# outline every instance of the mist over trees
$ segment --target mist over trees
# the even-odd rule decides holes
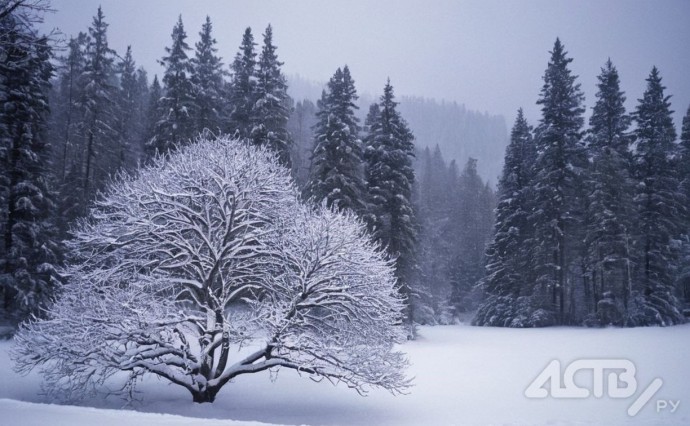
[[[348,384],[359,391],[372,384],[396,391],[405,389],[404,358],[391,347],[415,336],[415,324],[434,325],[470,321],[475,325],[508,327],[577,326],[663,326],[684,323],[690,297],[690,108],[680,130],[673,127],[671,98],[656,67],[651,68],[646,88],[633,111],[627,111],[619,73],[610,59],[602,66],[589,120],[585,100],[564,44],[556,39],[537,99],[542,117],[530,124],[519,109],[506,147],[503,118],[469,111],[464,106],[412,97],[397,98],[390,79],[375,98],[357,92],[356,71],[345,65],[336,70],[317,98],[291,98],[273,27],[269,24],[259,38],[247,27],[231,60],[217,49],[212,18],[207,17],[192,44],[181,16],[173,23],[168,46],[161,46],[162,75],[150,75],[136,63],[136,44],[117,54],[109,45],[107,15],[100,7],[86,30],[68,39],[63,50],[52,50],[52,41],[33,27],[35,10],[0,2],[0,264],[0,326],[19,327],[17,359],[23,372],[42,364],[51,392],[69,397],[93,389],[115,372],[129,372],[128,391],[142,374],[154,374],[186,388],[197,402],[212,402],[222,386],[237,375],[281,367]],[[265,346],[247,358],[231,361],[229,347],[269,336]],[[110,321],[91,342],[79,337],[82,329],[95,330],[104,317]],[[298,79],[293,93],[313,90]],[[496,151],[506,149],[500,175]],[[70,354],[60,354],[69,339]]]
[[[20,372],[38,367],[43,373],[47,392],[54,397],[67,400],[78,399],[103,386],[116,372],[127,372],[127,381],[121,392],[131,393],[142,375],[153,375],[189,390],[195,402],[213,402],[221,388],[238,376],[280,367],[296,370],[317,380],[325,379],[342,382],[364,393],[372,385],[400,393],[409,385],[404,373],[405,357],[392,347],[405,339],[399,326],[404,300],[397,294],[393,266],[381,246],[371,241],[364,225],[352,212],[341,214],[323,204],[314,208],[302,203],[287,171],[273,150],[227,139],[199,140],[169,157],[158,157],[136,177],[113,183],[95,204],[89,220],[81,223],[69,244],[72,255],[66,271],[70,280],[44,320],[23,325],[17,335],[14,355]],[[238,355],[238,349],[256,339],[266,342],[250,354]]]
[[[495,185],[501,172],[503,153],[508,142],[508,132],[504,117],[471,110],[462,104],[419,97],[402,95],[398,97],[399,101],[398,108],[414,135],[416,148],[421,151],[428,147],[431,151],[438,145],[446,160],[464,164],[468,158],[478,159],[477,170],[482,179]],[[289,85],[288,91],[294,99],[308,100],[314,104],[320,98],[323,85],[306,79],[297,75],[289,75],[288,79]],[[369,93],[358,93],[356,116],[363,123],[369,110],[369,106],[377,101],[377,97]]]
[[[20,324],[14,357],[21,372],[41,368],[49,395],[72,400],[96,391],[117,372],[127,372],[129,378],[121,393],[131,395],[140,376],[153,374],[189,389],[195,402],[213,402],[219,389],[236,376],[280,367],[296,369],[315,378],[343,382],[363,393],[371,385],[399,392],[409,386],[403,371],[405,359],[391,347],[414,335],[414,322],[426,304],[414,302],[422,294],[416,240],[426,232],[417,219],[414,137],[400,113],[389,81],[363,129],[355,113],[356,87],[347,65],[337,70],[319,104],[289,99],[270,25],[266,28],[258,61],[251,29],[247,29],[228,73],[215,47],[210,17],[204,23],[193,51],[180,16],[160,62],[165,72],[149,84],[147,71],[137,67],[131,45],[121,57],[109,47],[107,15],[99,7],[88,31],[71,38],[53,73],[47,41],[33,40],[20,47],[35,50],[34,61],[16,61],[28,71],[22,75],[12,61],[2,81],[8,94],[22,83],[31,86],[31,99],[4,97],[3,134],[3,264],[3,324]],[[244,359],[230,360],[231,346],[272,334],[266,347]],[[12,116],[15,101],[35,114]],[[82,340],[80,333],[98,328],[101,333]],[[232,136],[216,139],[212,134],[224,132]],[[59,107],[49,114],[48,103]],[[300,186],[292,186],[290,173]]]
[[[683,308],[688,304],[687,281],[688,201],[684,185],[687,157],[683,138],[679,144],[672,120],[670,96],[666,95],[659,70],[653,67],[647,80],[647,87],[634,112],[626,112],[618,72],[609,59],[599,74],[598,90],[588,129],[584,129],[583,97],[563,45],[557,38],[544,77],[544,85],[538,102],[542,107],[542,118],[533,132],[520,112],[514,126],[499,187],[497,215],[494,236],[488,251],[487,277],[482,284],[487,294],[474,319],[477,325],[525,327],[571,324],[594,326],[666,326],[684,322]]]

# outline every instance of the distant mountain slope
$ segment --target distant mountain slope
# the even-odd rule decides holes
[[[439,101],[415,96],[398,98],[400,112],[407,121],[416,138],[416,144],[420,151],[427,147],[432,148],[438,144],[445,158],[449,161],[455,159],[458,164],[464,164],[470,156],[478,160],[478,172],[483,179],[495,185],[501,172],[504,154],[508,141],[508,130],[505,118],[499,115],[492,115],[471,110],[456,102]],[[319,99],[324,85],[304,79],[298,75],[288,77],[289,94],[296,101],[308,99],[315,103]],[[359,96],[360,118],[364,121],[369,105],[377,99],[366,93]]]
[[[416,97],[403,97],[400,101],[400,111],[407,121],[415,135],[417,145],[421,149],[427,146],[431,148],[438,144],[445,158],[449,160],[455,159],[459,165],[465,164],[469,157],[476,158],[478,162],[477,168],[480,175],[484,180],[488,180],[492,185],[496,184],[501,171],[505,149],[508,142],[508,133],[505,119],[501,116],[491,115],[470,110],[463,105],[453,102],[439,102],[435,100]]]

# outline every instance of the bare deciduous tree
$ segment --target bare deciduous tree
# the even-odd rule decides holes
[[[27,372],[39,365],[48,393],[61,398],[78,398],[101,388],[105,383],[127,374],[122,391],[131,390],[139,377],[150,373],[189,389],[195,402],[212,402],[221,388],[238,375],[282,367],[297,370],[316,379],[339,381],[363,393],[373,384],[398,393],[410,385],[403,372],[407,360],[392,348],[404,338],[399,327],[403,302],[397,295],[391,261],[369,237],[362,223],[351,215],[338,213],[324,206],[310,207],[302,204],[287,172],[271,151],[223,138],[213,141],[200,141],[167,158],[158,158],[135,178],[125,177],[113,185],[97,203],[89,220],[81,223],[71,244],[73,256],[65,272],[68,282],[46,319],[25,324],[18,333],[13,354],[18,372]]]

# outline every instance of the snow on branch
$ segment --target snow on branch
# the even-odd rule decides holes
[[[400,327],[403,302],[396,291],[392,263],[366,233],[365,226],[352,215],[337,213],[324,206],[303,206],[286,170],[272,151],[225,138],[200,141],[171,156],[159,158],[135,177],[124,177],[110,186],[69,244],[72,256],[63,273],[69,280],[45,319],[25,324],[17,335],[13,355],[17,371],[25,373],[37,366],[44,375],[46,392],[56,397],[74,399],[99,390],[116,377],[129,381],[122,389],[131,389],[141,375],[152,374],[189,389],[195,402],[212,402],[222,386],[238,375],[282,367],[304,372],[317,380],[325,378],[365,392],[372,385],[400,393],[410,385],[403,372],[407,362],[392,346],[404,340]],[[245,344],[259,347],[253,354],[236,352]]]

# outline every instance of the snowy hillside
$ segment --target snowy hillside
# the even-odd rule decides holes
[[[198,418],[223,420],[205,424],[372,425],[558,424],[616,424],[677,425],[690,424],[690,365],[687,361],[690,324],[668,328],[596,329],[551,328],[545,329],[502,329],[458,326],[421,327],[419,340],[405,344],[403,348],[411,360],[410,375],[415,377],[415,384],[409,395],[394,396],[384,391],[373,391],[365,398],[344,387],[314,382],[285,370],[272,382],[268,373],[241,377],[222,390],[214,404],[194,404],[186,391],[150,379],[141,386],[141,400],[126,408],[119,399],[90,400],[77,407],[50,405],[40,395],[40,378],[35,373],[24,379],[12,373],[8,352],[12,342],[0,342],[0,410],[3,424],[16,425],[68,424],[189,425],[198,423]],[[605,392],[601,399],[527,399],[523,392],[552,359],[559,360],[563,368],[575,359],[626,359],[636,365],[637,392],[632,398],[610,399]],[[662,387],[634,418],[625,413],[638,395],[657,377],[663,380]],[[681,400],[673,415],[668,407],[657,414],[657,400]],[[579,386],[591,386],[591,371],[575,378]]]

